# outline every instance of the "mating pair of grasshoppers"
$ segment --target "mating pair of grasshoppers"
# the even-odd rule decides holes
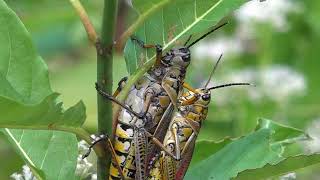
[[[190,62],[190,52],[185,48],[172,49],[162,57],[161,46],[152,46],[146,45],[141,41],[133,38],[138,44],[145,48],[151,47],[155,47],[157,51],[156,63],[153,68],[136,83],[131,89],[124,105],[117,101],[114,97],[109,95],[102,91],[100,87],[96,85],[97,90],[102,96],[115,102],[123,107],[118,116],[115,128],[114,140],[112,145],[114,150],[114,159],[110,168],[110,179],[146,179],[148,159],[151,159],[152,152],[156,152],[157,147],[153,144],[159,144],[163,138],[169,123],[173,108],[176,104],[177,98],[182,86],[183,80],[185,75],[186,69]],[[125,79],[119,85],[118,91],[125,83]],[[163,125],[159,126],[160,121]]]
[[[157,50],[157,58],[154,67],[135,84],[132,88],[124,105],[120,103],[114,98],[105,93],[97,86],[98,92],[103,96],[117,103],[123,107],[118,116],[118,120],[116,124],[115,138],[113,143],[116,154],[110,169],[110,179],[117,179],[121,178],[130,179],[146,179],[147,175],[147,165],[154,153],[157,152],[158,147],[164,136],[169,123],[172,112],[174,108],[172,107],[177,107],[177,98],[182,89],[181,89],[185,75],[186,69],[190,62],[190,51],[186,48],[180,48],[171,50],[163,56],[159,46],[155,46]],[[151,47],[136,39],[132,39],[143,47]]]
[[[201,127],[202,123],[206,118],[208,111],[208,106],[211,100],[211,90],[230,86],[251,85],[248,83],[235,83],[225,84],[208,88],[208,84],[222,57],[222,54],[218,60],[213,69],[207,82],[203,88],[192,90],[192,89],[184,93],[179,97],[178,104],[178,110],[173,115],[168,129],[163,142],[163,146],[172,153],[174,154],[174,158],[163,151],[158,154],[154,157],[151,170],[148,179],[157,180],[179,180],[183,178],[189,166],[192,157],[196,139]],[[179,158],[179,161],[175,160]]]
[[[121,80],[117,91],[113,97],[102,91],[98,84],[96,87],[97,91],[104,97],[122,106],[122,110],[119,113],[115,128],[114,140],[112,141],[106,136],[101,136],[92,143],[91,147],[98,142],[104,139],[108,139],[108,146],[112,153],[114,158],[110,167],[110,179],[174,179],[178,178],[182,179],[189,165],[191,159],[196,136],[200,129],[201,121],[205,119],[209,103],[211,98],[210,93],[211,88],[193,89],[184,82],[185,73],[191,59],[189,48],[210,33],[225,25],[224,23],[187,46],[190,37],[183,48],[173,48],[163,56],[161,46],[157,45],[146,45],[141,41],[136,38],[131,39],[144,48],[156,48],[156,62],[151,70],[136,83],[132,88],[124,105],[114,98],[125,83],[126,79]],[[187,88],[189,91],[183,94],[183,87]],[[172,114],[174,108],[179,111]],[[240,85],[238,84],[230,84],[227,86],[234,85]]]

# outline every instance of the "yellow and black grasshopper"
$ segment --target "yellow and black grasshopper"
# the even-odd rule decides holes
[[[123,108],[119,113],[113,144],[115,151],[117,162],[112,162],[110,169],[110,179],[118,179],[123,177],[127,179],[145,179],[146,175],[147,158],[147,154],[149,139],[153,139],[153,132],[156,128],[158,123],[165,114],[171,115],[172,109],[176,102],[185,75],[186,69],[190,62],[190,51],[185,48],[176,48],[178,49],[173,49],[162,57],[162,56],[157,55],[161,61],[154,68],[141,78],[139,82],[132,88],[124,106],[111,96],[105,93],[97,86],[96,86],[99,93],[104,97],[120,104]],[[157,53],[161,52],[159,46],[157,46]],[[156,137],[161,139],[164,135]],[[145,45],[139,41],[138,42],[145,47]],[[169,119],[167,117],[163,119]]]
[[[189,48],[205,36],[188,45],[180,48],[174,48],[170,50],[164,55],[162,55],[161,45],[146,45],[141,41],[134,38],[132,39],[145,48],[154,47],[157,49],[156,62],[153,68],[144,76],[140,80],[131,90],[124,104],[119,103],[116,99],[102,91],[97,84],[96,89],[104,97],[115,102],[123,107],[119,114],[116,124],[113,144],[115,157],[110,168],[110,179],[117,179],[123,178],[128,179],[145,179],[147,176],[147,165],[153,155],[159,148],[166,131],[169,124],[171,114],[174,106],[177,107],[177,98],[183,87],[189,88],[183,82],[184,77],[191,58]],[[161,149],[170,156],[174,158],[173,154],[165,149]],[[107,137],[96,139],[94,144]],[[212,32],[226,24],[224,24],[211,31]],[[124,80],[118,84],[123,85]]]
[[[220,56],[209,78],[209,79],[204,88],[196,89],[192,91],[188,91],[184,93],[179,97],[178,106],[178,111],[174,113],[167,132],[164,139],[163,144],[163,149],[168,149],[165,151],[169,151],[175,156],[173,158],[163,151],[158,154],[154,159],[155,162],[152,164],[149,179],[154,179],[176,180],[183,179],[188,167],[192,157],[193,151],[195,145],[195,141],[200,130],[202,122],[206,119],[209,104],[211,99],[211,95],[210,91],[214,89],[231,86],[242,85],[251,85],[248,83],[233,83],[207,88],[212,75],[216,68],[222,56]],[[177,161],[176,159],[182,159]]]

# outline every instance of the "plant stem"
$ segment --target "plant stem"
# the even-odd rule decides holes
[[[101,37],[96,44],[97,50],[97,80],[98,84],[102,87],[104,91],[110,94],[112,93],[112,85],[113,81],[112,74],[112,65],[113,57],[112,52],[114,41],[114,36],[117,14],[117,0],[104,0],[103,16],[102,20],[102,24]],[[100,134],[107,134],[108,132],[112,132],[112,105],[110,101],[106,101],[98,94],[97,100],[98,110],[98,130]],[[97,171],[98,179],[108,179],[108,172],[110,161],[110,153],[104,153],[105,155],[101,157],[98,157],[97,164]]]
[[[80,18],[87,33],[89,40],[94,44],[96,44],[97,40],[97,35],[95,30],[92,24],[86,11],[83,6],[79,0],[69,0],[72,5],[78,14]]]

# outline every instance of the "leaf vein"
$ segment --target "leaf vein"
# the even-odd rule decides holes
[[[25,130],[22,130],[22,134],[21,135],[18,143],[20,144],[24,135]]]
[[[145,43],[148,43],[147,39],[146,28],[146,23],[144,23],[144,33],[145,39]],[[145,57],[148,58],[148,50],[145,50]]]
[[[20,151],[26,159],[29,164],[34,167],[35,167],[35,165],[31,159],[18,142],[10,131],[9,129],[5,128],[5,130],[8,134],[10,137],[14,142]]]
[[[163,48],[165,49],[169,47],[169,46],[181,37],[193,27],[198,23],[199,23],[200,20],[206,16],[221,3],[224,0],[219,0],[217,3],[204,13],[192,23],[187,27],[173,39]]]
[[[136,45],[134,41],[132,41],[134,49],[135,55],[135,60],[136,58],[135,63],[135,67],[137,70],[138,66],[138,59]],[[130,68],[131,72],[133,72],[133,69]]]
[[[8,32],[9,46],[9,58],[7,70],[6,75],[5,76],[7,80],[9,72],[9,71],[11,67],[12,55],[12,42],[10,41],[12,41],[11,37],[10,32],[11,31],[7,30]]]
[[[197,0],[194,0],[194,14],[196,20],[197,18]]]
[[[178,15],[181,22],[182,28],[185,29],[184,23],[183,23],[181,14],[180,9],[178,6]]]
[[[41,164],[40,169],[42,169],[46,158],[48,154],[48,149],[52,140],[53,140],[54,136],[53,132],[52,134],[51,132],[51,136],[49,141],[47,142],[49,142],[48,145],[47,149],[44,156],[42,161]]]
[[[165,43],[165,33],[164,20],[164,9],[163,7],[161,12],[162,14],[162,22],[160,26],[162,26],[162,34],[163,38],[162,36],[163,42],[164,45]]]

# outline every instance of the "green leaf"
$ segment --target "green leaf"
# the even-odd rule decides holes
[[[15,149],[30,167],[38,179],[74,179],[75,170],[77,158],[77,140],[74,134],[62,132],[46,131],[18,130],[11,129],[57,129],[76,133],[81,131],[78,129],[83,123],[85,119],[85,108],[83,103],[81,102],[65,111],[62,107],[62,103],[58,103],[57,99],[58,94],[53,92],[50,86],[47,67],[43,60],[37,53],[33,45],[29,34],[22,23],[14,12],[5,4],[3,0],[0,0],[0,102],[0,128],[7,128],[1,130],[8,138]]]
[[[300,155],[292,157],[290,157],[274,165],[268,164],[261,168],[248,170],[242,172],[235,178],[238,180],[259,179],[264,179],[277,176],[283,175],[296,170],[320,163],[320,154],[314,154],[310,155]]]
[[[143,24],[148,17],[160,10],[165,6],[169,5],[170,3],[174,1],[175,0],[152,0],[146,1],[140,0],[136,0],[132,2],[133,4],[134,12],[130,12],[129,19],[134,19],[134,23],[130,25],[130,26],[122,35],[119,43],[121,48],[123,45],[127,40],[136,30],[138,28]]]
[[[170,1],[175,1],[173,0],[151,0],[147,1],[141,0],[136,0],[132,1],[132,3],[133,6],[139,14],[141,16],[145,16],[146,11],[156,11],[157,8],[160,8],[167,4],[165,3],[170,3]]]
[[[5,128],[43,129],[48,129],[57,128],[58,126],[71,127],[80,127],[83,123],[86,117],[85,112],[85,107],[82,101],[70,108],[64,113],[60,103],[57,104],[56,101],[57,94],[52,94],[43,100],[40,104],[32,105],[26,105],[4,98],[0,98],[0,115],[1,113],[0,122],[0,127]]]
[[[37,177],[42,179],[51,180],[56,180],[75,179],[75,171],[78,153],[77,142],[76,136],[72,134],[63,132],[49,131],[16,130],[5,129],[1,131],[9,138],[10,142],[32,170],[33,174]]]
[[[135,34],[138,38],[149,44],[159,44],[163,46],[164,50],[166,50],[174,45],[178,41],[184,42],[184,40],[190,35],[205,31],[212,27],[216,26],[222,18],[226,16],[234,10],[241,6],[247,0],[174,0],[168,5],[157,9],[157,12],[152,14],[138,29]],[[132,43],[128,42],[124,51],[129,73],[132,74],[138,68],[142,61],[148,61],[154,58],[155,52],[154,50],[149,50],[141,52],[137,46]],[[150,4],[142,3],[138,0],[137,3],[132,4],[138,9],[141,10],[151,5]]]
[[[195,159],[198,161],[204,158],[204,160],[194,165],[186,175],[186,179],[217,179],[221,180],[225,179],[229,179],[237,176],[237,174],[248,169],[260,168],[268,164],[274,164],[278,163],[286,158],[286,151],[289,144],[297,143],[299,141],[307,139],[308,137],[303,131],[276,123],[272,121],[264,119],[260,119],[256,130],[248,135],[232,141],[228,139],[219,143],[213,143],[206,142],[206,147],[202,146],[196,148],[206,148],[205,154],[200,154],[195,153]],[[198,149],[196,152],[203,151]],[[204,157],[209,154],[211,156]]]
[[[50,86],[47,67],[43,60],[37,53],[33,45],[29,34],[22,23],[13,11],[1,0],[0,3],[0,88],[0,127],[5,128],[20,128],[47,129],[59,125],[77,127],[81,126],[85,119],[85,108],[82,102],[79,103],[65,112],[62,107],[62,103],[57,103],[58,94],[53,92]]]
[[[170,3],[170,5],[158,8],[156,13],[154,12],[149,16],[144,18],[139,24],[139,29],[133,28],[127,32],[125,36],[129,36],[135,33],[137,37],[149,44],[159,44],[163,46],[163,50],[165,51],[172,47],[176,42],[184,42],[190,35],[204,31],[208,31],[209,28],[215,26],[226,16],[246,2],[248,0],[209,0],[211,1],[203,0],[175,0]],[[141,51],[137,45],[128,40],[124,50],[124,54],[127,66],[128,73],[131,75],[126,85],[117,98],[122,102],[126,98],[133,84],[151,68],[155,60],[155,53],[153,49],[145,50]],[[119,106],[116,106],[115,111],[119,110]],[[144,62],[146,62],[143,66],[139,66]]]
[[[208,140],[203,140],[197,141],[192,159],[191,165],[190,165],[191,167],[196,164],[209,157],[213,154],[214,154],[223,148],[228,144],[232,142],[232,139],[228,138],[226,138],[221,141],[217,142],[216,142]],[[209,147],[211,148],[208,148]]]

